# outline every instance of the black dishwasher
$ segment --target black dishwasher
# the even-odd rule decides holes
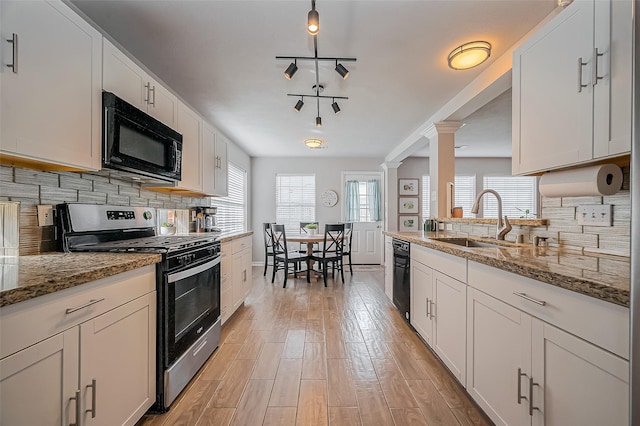
[[[392,240],[394,254],[393,259],[393,302],[396,307],[408,322],[410,319],[410,243],[396,239]]]

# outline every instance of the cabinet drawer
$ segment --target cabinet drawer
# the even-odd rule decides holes
[[[0,334],[1,338],[0,353],[0,359],[9,355],[117,307],[129,301],[155,290],[156,286],[154,264],[144,267],[36,298],[12,305],[7,306],[0,309]],[[80,308],[73,312],[66,314],[67,309]],[[99,302],[91,304],[94,300]]]
[[[233,246],[232,251],[234,254],[251,247],[252,243],[251,237],[249,236],[250,237],[245,237],[232,241]]]
[[[629,359],[629,309],[624,307],[508,272],[485,265],[469,261],[469,285],[529,314],[597,345],[625,359]],[[542,305],[526,299],[522,295],[543,303]]]
[[[466,283],[467,281],[467,260],[462,258],[412,244],[410,247],[410,255],[412,261],[417,261],[433,269],[441,272],[461,282]]]

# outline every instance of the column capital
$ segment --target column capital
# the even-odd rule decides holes
[[[424,129],[421,133],[424,137],[430,140],[436,137],[438,133],[438,132],[434,124],[432,123]]]
[[[380,165],[385,171],[391,169],[396,169],[403,163],[401,162],[385,162]]]
[[[464,123],[460,121],[444,121],[435,123],[434,124],[438,134],[448,134],[455,133]]]

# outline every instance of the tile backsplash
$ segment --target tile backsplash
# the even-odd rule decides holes
[[[19,255],[32,255],[55,250],[54,227],[50,226],[39,227],[37,219],[37,204],[49,204],[53,205],[65,202],[73,202],[130,206],[145,206],[163,209],[185,209],[193,206],[210,205],[209,197],[201,198],[184,196],[173,193],[151,191],[142,188],[141,184],[104,176],[72,172],[45,172],[7,166],[0,166],[0,201],[19,202]]]

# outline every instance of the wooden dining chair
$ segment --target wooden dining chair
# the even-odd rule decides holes
[[[287,251],[287,244],[285,226],[281,224],[273,224],[271,226],[272,242],[273,240],[272,248],[274,255],[274,262],[272,278],[272,284],[275,280],[275,275],[278,270],[284,270],[284,280],[283,289],[286,285],[290,268],[297,279],[297,273],[303,271],[299,271],[301,264],[309,259],[308,255],[293,251]],[[307,270],[307,282],[310,282],[310,277],[308,267]]]
[[[324,233],[323,248],[319,255],[314,254],[310,257],[321,265],[323,276],[324,286],[327,287],[327,275],[329,264],[331,264],[332,270],[332,278],[334,278],[336,269],[339,270],[343,284],[344,284],[343,263],[344,236],[345,232],[345,224],[326,224]]]
[[[348,221],[345,225],[345,233],[344,238],[348,241],[344,245],[343,256],[348,256],[348,262],[350,270],[350,274],[353,275],[352,266],[351,250],[353,238],[352,239],[353,229],[353,223]]]
[[[273,223],[263,223],[263,232],[264,242],[265,258],[264,271],[263,276],[266,276],[267,271],[269,258],[274,258],[273,245],[273,239],[271,227]],[[274,263],[272,260],[271,267]]]

